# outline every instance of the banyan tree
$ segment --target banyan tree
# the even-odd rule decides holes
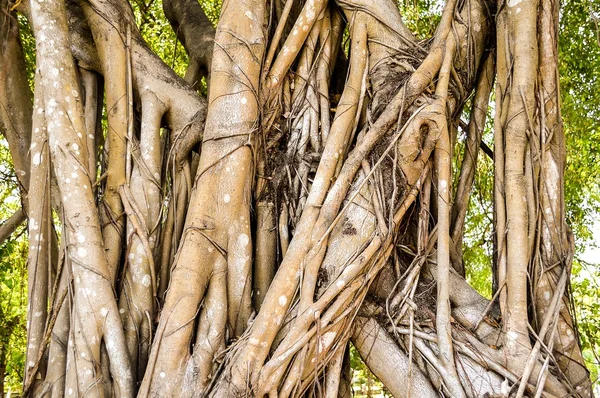
[[[574,239],[566,223],[564,198],[565,140],[560,110],[557,39],[559,8],[558,0],[446,0],[434,34],[424,40],[409,29],[395,0],[224,0],[216,29],[197,0],[163,0],[164,13],[190,58],[184,79],[152,51],[137,27],[132,5],[123,0],[1,0],[0,127],[10,147],[23,204],[12,224],[27,218],[29,235],[27,343],[24,395],[32,397],[350,397],[350,345],[394,397],[592,397],[592,389],[580,346],[569,289]],[[463,242],[472,187],[483,157],[493,158],[492,298],[483,296],[466,281]],[[35,36],[35,77],[28,76],[18,17]]]

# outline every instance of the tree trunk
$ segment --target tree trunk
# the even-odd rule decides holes
[[[420,42],[406,26],[393,0],[308,0],[304,3],[225,0],[216,31],[196,1],[170,0],[163,3],[165,14],[191,58],[184,81],[147,46],[136,26],[132,8],[125,0],[33,1],[15,7],[27,17],[36,37],[37,67],[33,110],[23,94],[7,101],[27,118],[12,123],[13,114],[0,111],[0,123],[29,201],[29,322],[25,396],[116,396],[125,397],[212,396],[349,396],[347,365],[350,341],[387,390],[397,397],[560,396],[593,396],[568,302],[573,238],[565,222],[564,183],[565,146],[560,114],[557,63],[557,0],[517,0],[496,4],[487,0],[447,1],[434,37]],[[489,101],[495,80],[494,159],[495,300],[486,300],[466,282],[462,250],[465,223]],[[22,89],[22,54],[14,28],[3,46],[1,97]],[[61,215],[61,261],[56,261],[56,244],[51,208]],[[464,112],[469,113],[466,144],[459,144],[456,133]],[[209,83],[207,101],[196,92],[204,75]],[[452,158],[462,152],[462,166],[454,171]],[[106,132],[99,122],[105,105]],[[4,14],[14,23],[15,10]],[[343,51],[347,27],[348,53]]]

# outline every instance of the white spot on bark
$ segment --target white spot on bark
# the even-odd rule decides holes
[[[509,7],[513,7],[517,5],[523,1],[521,0],[508,0],[507,4]]]
[[[551,291],[545,291],[544,294],[544,299],[548,301],[549,300],[551,295],[550,292]]]
[[[40,152],[34,154],[32,160],[33,164],[37,166],[41,164],[42,157]]]
[[[224,197],[224,201],[225,203],[229,203],[231,199],[230,195],[229,194],[225,194]]]
[[[238,237],[238,241],[240,245],[244,247],[248,245],[250,240],[248,235],[244,233]]]
[[[246,15],[249,19],[253,19],[254,18],[253,13],[249,10],[245,12],[245,17]]]
[[[279,297],[278,301],[281,306],[282,306],[286,305],[287,301],[287,298],[283,295]]]
[[[81,247],[77,250],[77,254],[81,257],[86,257],[87,255],[87,250],[85,248]]]
[[[151,278],[149,274],[146,274],[142,279],[142,285],[146,287],[149,287],[151,283]]]
[[[165,372],[161,372],[160,375],[161,378],[165,378],[166,376]]]
[[[242,97],[241,102],[242,104],[246,104],[247,103],[247,99],[246,97]]]
[[[100,310],[101,317],[102,315],[103,317],[107,315],[108,313],[108,309],[104,307],[103,306]]]

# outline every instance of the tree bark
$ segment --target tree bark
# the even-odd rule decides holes
[[[550,0],[516,0],[497,5],[487,0],[446,1],[435,35],[425,41],[416,40],[393,0],[309,0],[303,3],[225,0],[216,32],[197,1],[169,0],[162,3],[166,16],[191,59],[184,81],[149,49],[137,28],[131,6],[123,0],[31,1],[29,11],[22,5],[35,34],[38,61],[34,109],[27,108],[26,94],[10,101],[27,116],[18,120],[20,130],[7,127],[12,114],[2,111],[0,118],[17,169],[24,167],[33,206],[29,212],[29,335],[25,395],[58,397],[76,395],[141,397],[186,396],[349,396],[348,347],[351,341],[368,366],[394,396],[427,397],[437,395],[465,397],[509,395],[592,396],[573,320],[566,286],[573,254],[572,237],[565,222],[564,185],[565,144],[560,115],[557,73],[557,2]],[[466,282],[461,243],[494,79],[496,83],[494,134],[494,300],[486,300]],[[3,77],[17,72],[20,80],[0,82],[2,98],[25,87],[13,17],[2,55],[14,50],[16,58],[0,67]],[[61,262],[53,266],[49,232],[53,232],[52,207],[61,214]],[[472,98],[465,146],[457,144],[457,132],[467,99]],[[208,101],[198,94],[198,81],[208,76]],[[462,146],[461,166],[455,171],[452,159]],[[32,127],[31,145],[21,148]],[[99,123],[104,106],[108,124]]]

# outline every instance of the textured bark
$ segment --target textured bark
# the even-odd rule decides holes
[[[114,378],[114,388],[116,393],[122,396],[133,396],[133,381],[129,359],[124,349],[125,342],[113,289],[110,282],[111,278],[103,247],[89,173],[86,169],[87,149],[83,141],[85,131],[82,106],[80,102],[75,68],[71,57],[66,52],[68,48],[67,26],[64,5],[58,2],[31,3],[31,14],[36,37],[38,62],[46,64],[49,74],[41,78],[40,87],[43,98],[43,107],[39,107],[45,114],[50,151],[65,210],[65,221],[68,226],[66,237],[71,244],[68,250],[72,263],[74,279],[73,325],[69,339],[68,358],[66,372],[66,391],[85,391],[91,388],[100,396],[104,396],[99,384],[101,374],[97,370],[100,363],[101,343],[103,337],[110,348],[111,372]]]
[[[25,213],[27,213],[27,193],[29,186],[29,149],[31,141],[31,135],[33,100],[31,91],[28,84],[24,56],[21,44],[16,16],[9,1],[3,0],[0,4],[1,15],[0,20],[0,57],[3,61],[0,65],[0,131],[8,142],[15,171],[19,186]]]
[[[132,9],[125,0],[31,1],[30,8],[21,5],[36,35],[38,71],[33,114],[23,94],[10,104],[26,112],[18,130],[6,128],[11,113],[0,116],[15,162],[26,161],[24,178],[30,178],[35,207],[29,212],[30,322],[25,395],[58,397],[76,395],[141,397],[186,396],[349,396],[348,347],[352,341],[363,360],[395,396],[506,396],[511,388],[518,396],[592,395],[570,312],[567,284],[573,249],[565,218],[563,191],[565,151],[559,108],[557,72],[557,2],[550,0],[516,0],[499,6],[488,0],[447,1],[434,37],[420,43],[405,25],[394,0],[293,1],[225,0],[216,31],[195,0],[165,0],[164,12],[191,59],[184,81],[149,49],[135,25]],[[495,298],[490,302],[465,281],[461,247],[493,79],[497,78],[494,142]],[[19,72],[19,82],[4,78],[0,86],[2,99],[24,84],[14,17],[2,55],[15,50],[17,58],[0,66],[3,77]],[[453,170],[453,153],[460,149],[456,137],[467,98],[473,98],[460,170]],[[53,260],[51,204],[61,216],[61,260],[54,266]],[[198,94],[198,81],[210,72],[208,102]],[[33,120],[33,144],[22,151],[18,137],[27,137]],[[100,122],[103,107],[109,121],[105,132]],[[347,23],[348,55],[342,51]]]
[[[395,397],[404,397],[411,396],[415,397],[436,396],[436,391],[427,378],[418,368],[412,369],[407,355],[400,350],[391,336],[373,319],[358,318],[353,335],[353,343],[370,369],[383,383]],[[410,372],[412,383],[406,383]]]
[[[557,47],[558,4],[552,1],[526,2],[511,4],[500,13],[498,25],[498,74],[497,95],[499,106],[496,115],[496,136],[502,140],[503,147],[496,151],[496,186],[505,186],[504,198],[505,204],[497,208],[497,226],[500,258],[507,257],[500,264],[499,285],[507,287],[500,298],[507,336],[507,348],[514,357],[526,358],[529,354],[523,348],[532,346],[529,334],[529,315],[523,303],[532,303],[534,307],[533,326],[538,333],[542,325],[554,316],[548,310],[562,272],[570,272],[573,250],[573,239],[564,220],[564,194],[562,182],[565,162],[564,139],[558,104]],[[554,349],[559,357],[558,365],[573,389],[583,396],[592,396],[589,375],[583,365],[583,359],[579,345],[575,343],[575,333],[571,316],[568,309],[568,297],[553,311],[559,313]],[[512,365],[517,372],[523,372],[524,360],[517,360]],[[527,275],[533,275],[533,283],[528,293]],[[544,334],[536,338],[544,340]],[[518,12],[510,12],[517,7]]]
[[[33,132],[31,150],[30,183],[31,203],[28,220],[30,242],[28,256],[28,288],[29,292],[28,315],[28,343],[26,356],[27,364],[25,370],[25,384],[31,383],[36,376],[34,369],[41,346],[47,317],[47,302],[51,264],[50,241],[53,234],[50,209],[50,155],[46,120],[44,112],[38,112],[33,114]],[[44,109],[40,107],[44,100],[43,91],[39,90],[36,94],[35,101],[38,109]],[[40,84],[41,75],[38,71],[36,78]],[[40,373],[44,373],[42,368]]]
[[[186,71],[185,80],[194,88],[199,88],[200,81],[204,77],[208,77],[212,63],[214,36],[215,38],[215,29],[210,21],[206,16],[199,3],[193,0],[168,0],[163,2],[163,10],[174,31],[186,50],[190,58],[190,62]]]
[[[264,48],[262,25],[265,17],[264,5],[259,2],[244,4],[225,2],[216,36],[216,50],[213,55],[212,82],[203,146],[179,251],[174,263],[163,312],[169,316],[161,317],[141,393],[156,396],[196,395],[202,391],[209,380],[213,358],[226,342],[225,336],[237,337],[244,331],[251,312],[252,269],[251,265],[250,198],[253,167],[251,146],[253,142],[258,114],[258,80]],[[194,331],[195,323],[189,321],[199,312],[201,321]],[[237,36],[248,39],[247,46],[240,46]],[[192,353],[189,349],[195,331],[196,343]],[[184,288],[191,283],[198,288],[191,292]],[[231,114],[231,118],[223,118],[222,114]],[[200,306],[205,293],[204,306]]]

